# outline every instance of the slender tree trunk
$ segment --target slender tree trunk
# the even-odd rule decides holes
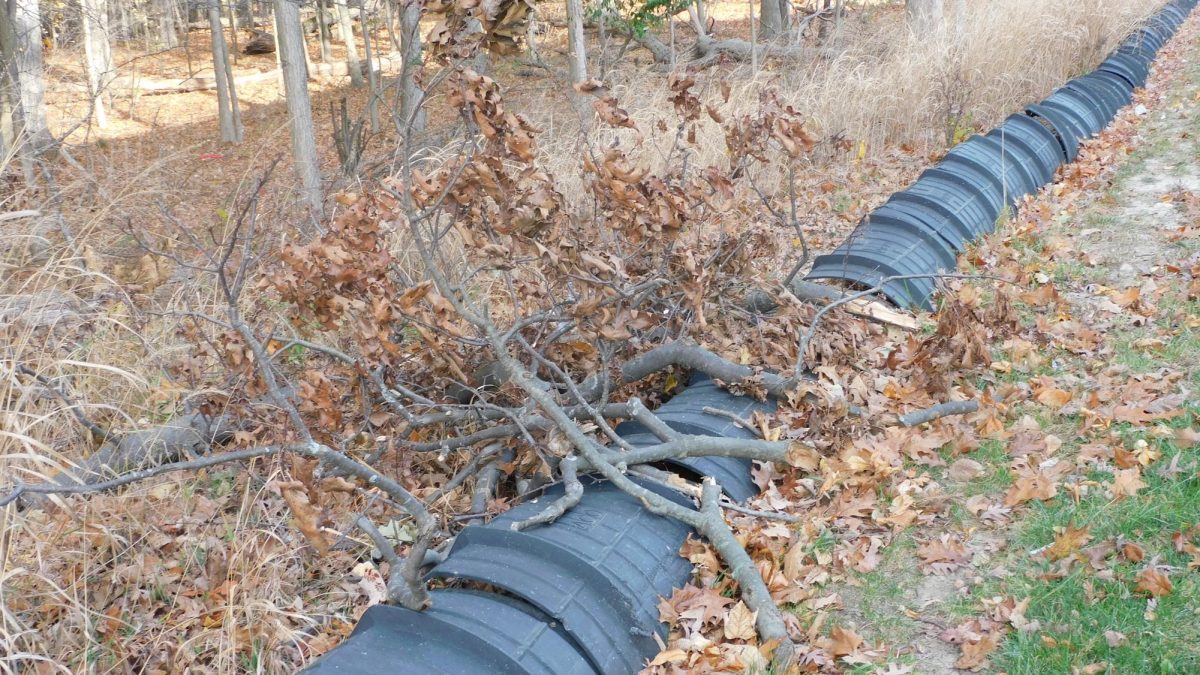
[[[417,76],[423,64],[421,36],[419,23],[420,19],[420,6],[416,0],[405,0],[400,14],[402,47],[402,63],[398,94],[400,101],[396,107],[400,112],[398,132],[406,138],[425,130],[426,123],[426,112],[421,104],[424,94],[417,81]]]
[[[173,48],[178,46],[178,34],[176,29],[174,0],[160,0],[160,26],[162,43],[165,48]]]
[[[100,129],[107,126],[106,108],[104,98],[113,70],[109,40],[107,0],[81,0],[80,7],[81,22],[87,66],[89,93],[92,98],[92,108],[93,118]]]
[[[485,44],[481,44],[480,48],[475,52],[472,68],[477,72],[481,74],[488,74],[491,67],[489,52]],[[473,32],[483,33],[484,29],[482,24],[478,19],[472,18],[468,20],[468,25]]]
[[[784,30],[784,18],[781,13],[781,8],[779,0],[761,0],[760,11],[760,19],[758,32],[761,37],[767,40],[773,39],[779,36]]]
[[[931,37],[942,29],[944,21],[944,5],[943,0],[906,0],[906,14],[909,27],[913,34],[921,38]]]
[[[362,87],[364,83],[351,20],[349,10],[346,3],[349,0],[334,0],[336,8],[340,33],[346,49],[346,62],[353,87]]]
[[[321,59],[322,63],[332,63],[331,46],[331,39],[329,26],[326,20],[328,13],[328,5],[327,0],[317,0],[317,26],[320,45]]]
[[[237,0],[229,0],[228,5],[228,16],[232,49],[231,56],[232,63],[236,64],[238,61],[239,48],[238,31],[238,15]]]
[[[956,0],[955,5],[955,31],[957,39],[961,41],[965,38],[967,11],[967,5],[966,0]]]
[[[126,3],[118,2],[116,4],[118,12],[119,22],[118,38],[123,41],[130,39],[132,34],[128,12],[126,7]]]
[[[379,76],[375,68],[369,18],[366,11],[364,0],[358,0],[359,13],[364,39],[364,54],[369,92],[368,99],[368,106],[371,134],[379,133],[380,123],[378,107],[379,92]]]
[[[752,70],[752,76],[757,74],[758,70],[758,41],[759,33],[754,16],[754,0],[750,0],[749,3],[751,38],[750,51]],[[763,0],[764,5],[768,4],[768,0]]]
[[[290,120],[294,166],[300,180],[303,198],[315,223],[321,223],[323,209],[323,194],[309,93],[307,87],[307,76],[303,43],[303,32],[299,16],[298,6],[290,0],[274,0],[277,38],[285,85],[287,108]]]
[[[703,0],[694,0],[696,1],[688,6],[688,10],[689,20],[697,36],[697,40],[702,40],[707,37],[705,13],[703,7]]]
[[[19,98],[18,75],[16,67],[16,38],[10,13],[6,2],[0,1],[0,167],[19,147],[17,139],[18,121],[20,116],[19,107]]]
[[[583,19],[583,5],[582,0],[567,0],[569,72],[573,101],[582,124],[586,127],[590,126],[591,112],[588,108],[587,95],[574,90],[575,85],[585,82],[588,78],[586,46]]]
[[[528,57],[532,63],[542,63],[538,52],[536,43],[537,21],[537,15],[536,4],[529,11],[527,15],[526,36]]]
[[[12,26],[15,37],[15,62],[21,105],[21,118],[24,126],[23,141],[35,156],[53,143],[53,139],[48,129],[44,97],[44,80],[42,58],[42,34],[40,10],[38,0],[9,0],[13,3]]]
[[[227,47],[224,37],[219,0],[209,0],[208,14],[210,27],[212,31],[212,49],[218,104],[219,124],[222,141],[229,143],[240,143],[242,139],[242,127],[233,87]]]

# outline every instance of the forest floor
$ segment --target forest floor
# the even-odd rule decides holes
[[[848,571],[841,561],[846,549],[825,530],[791,543],[814,568],[838,559],[837,572],[813,575],[792,609],[813,640],[838,658],[832,668],[853,672],[940,673],[964,669],[1014,673],[1200,672],[1200,466],[1200,405],[1200,26],[1193,16],[1159,59],[1148,87],[1056,182],[1030,201],[971,257],[967,272],[1017,268],[1034,281],[1020,296],[1017,331],[991,346],[990,365],[975,376],[985,411],[926,431],[936,439],[968,430],[977,442],[945,444],[905,462],[898,475],[921,487],[925,502],[916,524],[893,526]],[[20,630],[7,622],[0,636],[68,669],[167,671],[185,666],[216,671],[285,671],[336,645],[376,590],[363,575],[360,550],[342,547],[315,557],[293,530],[287,505],[267,486],[287,469],[271,463],[255,472],[226,468],[152,482],[118,494],[95,495],[69,509],[22,515],[4,511],[0,604],[39,621]],[[232,148],[214,140],[213,95],[205,92],[128,100],[112,130],[84,138],[79,160],[97,180],[78,188],[106,190],[107,210],[74,215],[90,274],[63,264],[40,276],[12,277],[22,290],[43,293],[45,276],[88,302],[49,300],[50,323],[86,313],[91,328],[57,334],[56,359],[92,374],[73,381],[95,414],[114,424],[142,425],[169,417],[184,394],[179,385],[138,366],[179,356],[181,342],[162,325],[133,328],[121,294],[141,303],[150,295],[164,307],[194,291],[185,270],[161,269],[141,257],[123,227],[163,227],[164,213],[201,229],[289,143],[274,82],[244,91],[248,143]],[[896,148],[840,157],[804,187],[818,249],[836,241],[871,207],[929,163],[928,153]],[[69,422],[25,445],[29,452],[62,458],[76,440]],[[567,109],[556,82],[530,77],[514,98],[534,107],[542,99]],[[328,107],[346,92],[342,82],[318,85],[314,108],[323,139],[333,134]],[[279,223],[295,215],[290,195],[284,191],[265,202]],[[905,494],[892,494],[875,516],[898,517]],[[244,69],[274,66],[268,56],[243,59]],[[327,174],[337,165],[330,143],[323,144]],[[5,322],[25,306],[0,304]]]

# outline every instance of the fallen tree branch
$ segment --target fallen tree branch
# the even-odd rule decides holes
[[[7,222],[5,221],[27,218],[35,218],[41,216],[41,212],[37,210],[21,210],[9,212],[0,213],[0,222]]]
[[[629,452],[607,452],[603,455],[605,460],[627,466],[656,462],[671,459],[683,459],[695,457],[726,457],[786,463],[790,465],[791,443],[786,441],[771,441],[691,435],[681,435],[677,438],[657,445],[641,447]]]
[[[938,404],[922,410],[909,413],[899,416],[900,423],[907,427],[915,427],[947,416],[974,413],[980,408],[977,400],[965,400],[963,401],[952,401]]]
[[[691,342],[676,341],[650,350],[625,363],[620,370],[623,383],[634,382],[670,366],[684,367],[703,372],[714,378],[730,384],[741,384],[757,374],[761,377],[761,383],[770,395],[783,398],[800,383],[796,378],[785,378],[772,373],[758,373],[750,367],[737,364],[721,357]]]
[[[570,509],[577,505],[583,496],[584,488],[577,475],[578,458],[573,455],[569,455],[560,462],[559,470],[563,480],[565,491],[563,495],[552,503],[543,511],[527,519],[512,523],[511,529],[519,531],[538,525],[551,523],[563,515]]]
[[[17,364],[16,371],[32,377],[41,384],[57,398],[64,403],[75,418],[90,434],[97,443],[103,443],[110,438],[110,433],[83,414],[79,404],[74,401],[64,392],[57,387],[47,378],[23,365]]]
[[[589,464],[622,491],[640,500],[651,512],[684,522],[708,539],[728,566],[732,575],[739,584],[743,599],[751,610],[756,612],[756,628],[764,642],[778,641],[773,662],[782,672],[794,660],[795,646],[791,641],[784,621],[756,565],[731,531],[719,508],[720,486],[711,478],[704,479],[700,513],[681,506],[637,484],[607,458],[604,451],[584,433],[547,391],[540,387],[525,369],[505,351],[503,342],[493,326],[485,321],[476,321],[477,325],[485,330],[501,363],[514,383],[539,405]],[[726,443],[733,439],[709,438]],[[684,437],[684,440],[697,440],[705,437]]]
[[[779,512],[772,512],[757,510],[742,506],[729,502],[721,502],[720,506],[724,509],[752,516],[792,523],[804,522],[805,518]]]
[[[0,499],[0,507],[5,506],[17,499],[27,495],[45,495],[88,494],[113,489],[168,473],[200,469],[268,455],[293,448],[290,446],[264,446],[202,457],[192,460],[162,464],[122,475],[116,478],[100,482],[68,484],[52,483],[33,484],[19,483]]]
[[[1014,283],[1004,278],[985,275],[979,275],[948,273],[931,273],[927,274],[897,275],[882,278],[872,287],[843,296],[823,307],[814,315],[810,327],[801,338],[798,347],[796,372],[803,372],[805,368],[805,354],[825,315],[834,309],[863,298],[881,292],[887,284],[897,281],[924,279],[988,279],[1008,283]]]
[[[161,465],[173,463],[188,455],[199,455],[231,437],[234,425],[226,416],[209,417],[200,413],[193,413],[176,418],[160,426],[124,434],[118,438],[111,438],[97,451],[73,467],[51,478],[48,484],[63,487],[75,487],[106,483],[113,477],[121,477],[132,472],[146,471]],[[24,506],[35,506],[38,498],[30,497],[22,500]],[[31,495],[39,492],[26,490]]]
[[[911,314],[893,308],[881,301],[861,298],[845,303],[845,310],[852,314],[911,331],[919,330],[922,324]],[[803,279],[793,279],[785,287],[796,298],[805,302],[833,302],[845,297],[846,291]],[[775,310],[779,305],[772,295],[764,291],[757,290],[747,294],[743,305],[750,311],[765,313]]]
[[[701,409],[703,413],[727,419],[735,423],[741,428],[745,429],[761,439],[763,435],[751,421],[741,417],[732,412],[708,406]]]

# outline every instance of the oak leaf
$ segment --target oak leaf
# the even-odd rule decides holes
[[[326,554],[329,545],[320,526],[321,514],[320,510],[310,502],[306,487],[299,481],[278,482],[278,487],[284,499],[293,513],[297,526],[305,537],[321,555]]]

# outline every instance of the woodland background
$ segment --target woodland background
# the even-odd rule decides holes
[[[1092,67],[1156,6],[1131,0],[835,2],[388,2],[6,1],[0,28],[0,663],[4,671],[292,671],[338,644],[370,603],[422,605],[419,571],[459,528],[501,511],[539,485],[590,469],[621,480],[611,429],[617,419],[645,419],[695,371],[706,371],[740,392],[781,397],[779,414],[747,421],[761,438],[714,449],[668,435],[643,461],[701,451],[755,457],[761,497],[748,507],[727,504],[695,525],[709,537],[684,548],[698,576],[661,606],[672,638],[648,669],[669,672],[781,670],[859,672],[1188,670],[1199,664],[1194,631],[1200,504],[1194,484],[1197,297],[1195,136],[1196,26],[1189,20],[1133,108],[949,275],[935,315],[886,314],[882,322],[795,292],[791,277],[953,145]],[[909,427],[899,416],[953,400],[978,403],[975,411]],[[1153,247],[1120,237],[1154,221]]]

